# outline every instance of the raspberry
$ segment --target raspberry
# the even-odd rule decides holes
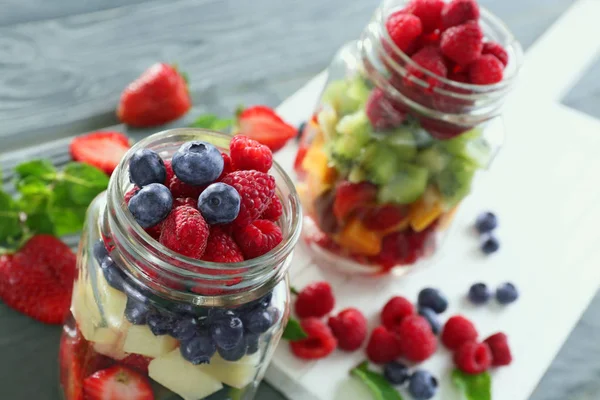
[[[238,245],[241,249],[246,259],[252,259],[263,255],[267,253],[277,246],[283,239],[281,230],[274,222],[267,220],[257,220],[246,226],[233,232]]]
[[[461,66],[465,66],[476,60],[481,54],[483,46],[483,32],[477,23],[472,21],[464,24],[452,27],[443,32],[441,39],[440,46],[442,54]]]
[[[504,333],[496,333],[483,341],[489,346],[492,356],[492,366],[501,366],[510,365],[512,361],[512,356],[510,348],[508,344],[507,337]]]
[[[437,345],[437,339],[433,332],[429,323],[424,317],[417,315],[413,315],[405,318],[400,325],[394,331],[397,335],[400,342],[401,351],[404,357],[409,360],[415,362],[421,362],[427,359],[436,352]]]
[[[412,303],[404,297],[396,296],[390,299],[385,305],[381,314],[381,319],[384,326],[389,330],[393,330],[399,326],[405,317],[415,314],[415,309]]]
[[[271,150],[266,146],[243,135],[238,135],[233,137],[230,143],[230,155],[233,166],[235,170],[257,170],[262,172],[266,172],[271,168],[273,161],[273,156]]]
[[[479,6],[475,0],[452,0],[444,6],[441,15],[443,29],[447,29],[451,27],[459,25],[471,20],[478,20],[480,13]]]
[[[366,352],[369,360],[376,364],[385,364],[395,360],[400,357],[402,353],[399,341],[394,334],[387,330],[384,326],[380,325],[373,330],[368,342]]]
[[[224,163],[223,171],[217,180],[218,181],[219,181],[226,175],[234,171],[231,158],[228,154],[225,153],[221,153]]]
[[[469,66],[469,76],[471,83],[480,85],[493,84],[501,81],[503,77],[503,71],[504,67],[501,61],[494,55],[488,54],[480,57]]]
[[[366,104],[366,114],[372,126],[377,130],[387,130],[398,126],[402,124],[406,118],[406,113],[400,111],[393,107],[391,103],[387,99],[383,91],[376,87],[371,93]]]
[[[441,334],[441,341],[449,350],[456,350],[464,343],[468,341],[473,341],[477,339],[478,333],[472,322],[460,315],[451,317],[446,323]]]
[[[138,187],[134,187],[125,194],[124,199],[125,203],[128,204],[131,198],[140,190]]]
[[[358,310],[354,308],[349,308],[340,312],[337,316],[329,317],[328,324],[338,342],[338,347],[343,350],[350,351],[354,351],[361,347],[362,344],[366,338],[367,332],[367,321],[363,314]]]
[[[447,77],[447,69],[444,63],[443,56],[437,47],[431,46],[423,48],[413,55],[411,58],[414,62],[424,69],[429,71],[438,76]],[[415,66],[409,65],[407,68],[407,73],[412,75],[420,79],[425,79],[432,87],[439,83],[439,81],[433,77],[427,76]]]
[[[490,41],[483,44],[482,55],[489,54],[494,56],[506,67],[508,63],[508,54],[506,50],[499,44],[495,42]]]
[[[181,206],[188,206],[193,208],[197,208],[197,199],[191,198],[178,198],[174,200],[173,205],[174,208]]]
[[[462,371],[469,374],[478,374],[484,372],[490,367],[492,360],[492,354],[489,346],[485,343],[479,343],[472,341],[464,342],[454,355],[454,364]]]
[[[257,219],[268,207],[275,192],[275,179],[271,176],[263,172],[257,171],[235,171],[226,175],[221,181],[235,188],[240,195],[241,199],[240,211],[237,218],[232,222],[235,226],[242,227],[247,225]]]
[[[232,237],[219,226],[213,226],[210,230],[210,234],[207,242],[206,249],[201,259],[205,261],[223,263],[232,263],[244,261],[244,258],[242,252]]]
[[[188,206],[181,206],[172,210],[163,223],[163,228],[160,237],[160,243],[172,250],[182,255],[193,258],[199,259],[204,253],[209,235],[209,229],[208,225],[198,210]]]
[[[331,286],[326,282],[323,281],[319,282],[315,282],[305,287],[298,295],[295,304],[295,312],[300,318],[315,317],[321,318],[329,313],[333,310],[335,304],[335,300],[333,295]]]
[[[468,74],[464,72],[456,72],[450,71],[447,77],[450,80],[462,83],[470,83],[470,80]]]
[[[283,207],[281,202],[275,193],[272,198],[271,202],[267,208],[263,213],[260,218],[273,221],[278,221],[281,216],[283,212]]]
[[[409,50],[413,42],[420,36],[423,31],[423,27],[420,19],[416,16],[402,11],[398,11],[389,16],[386,22],[386,28],[392,40],[401,51],[406,52]]]
[[[337,346],[337,342],[329,327],[317,318],[308,318],[302,320],[300,323],[303,330],[308,336],[308,338],[297,341],[291,341],[290,346],[293,353],[300,358],[310,360],[320,359],[326,357],[334,351]]]
[[[205,186],[196,186],[190,185],[185,183],[180,180],[175,175],[172,168],[171,161],[165,161],[165,167],[167,172],[167,176],[165,185],[169,188],[172,194],[173,198],[185,198],[187,197],[197,199],[202,192],[205,188]]]
[[[145,228],[144,230],[154,239],[158,241],[160,238],[161,233],[162,233],[163,224],[162,222],[150,228]]]
[[[412,0],[405,9],[404,11],[416,16],[421,20],[423,33],[430,33],[441,27],[441,14],[444,7],[444,0]]]

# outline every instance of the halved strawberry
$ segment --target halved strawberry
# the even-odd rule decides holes
[[[98,168],[110,175],[117,166],[122,158],[129,149],[130,145],[128,137],[122,133],[114,131],[98,131],[83,135],[75,138],[71,141],[69,149],[71,155],[74,160],[88,164]]]
[[[266,106],[253,106],[242,111],[238,116],[238,125],[236,134],[244,135],[261,143],[269,147],[272,151],[276,151],[282,148],[290,138],[293,138],[297,133],[297,129],[284,121],[276,114],[274,110]]]
[[[138,354],[129,354],[126,358],[122,359],[119,363],[132,369],[144,374],[148,374],[148,366],[152,359],[153,358],[148,357]]]
[[[371,230],[380,231],[387,231],[400,225],[405,222],[409,212],[409,208],[405,206],[401,206],[392,204],[386,204],[377,206],[364,208],[360,214],[364,226]]]
[[[335,200],[333,206],[333,212],[338,221],[343,221],[354,211],[365,205],[369,204],[375,200],[377,192],[377,187],[368,182],[354,183],[343,181],[336,187]]]
[[[97,372],[85,379],[83,385],[84,396],[86,400],[118,400],[122,399],[133,400],[153,400],[154,396],[149,381],[142,375],[128,368],[118,365]]]

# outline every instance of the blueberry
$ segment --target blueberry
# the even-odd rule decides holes
[[[159,312],[148,315],[147,319],[147,323],[150,329],[155,336],[165,335],[170,333],[173,331],[176,320],[172,315]]]
[[[420,315],[426,319],[430,325],[433,332],[436,335],[440,333],[442,326],[437,314],[432,309],[425,307],[419,307],[418,311],[419,315]]]
[[[468,294],[468,299],[474,304],[480,305],[488,302],[491,296],[491,292],[485,283],[474,283],[470,288]]]
[[[240,318],[232,315],[226,315],[211,321],[210,328],[211,335],[217,347],[226,350],[232,350],[242,342],[243,336],[243,324]]]
[[[232,362],[240,360],[246,353],[247,347],[245,342],[246,341],[242,340],[233,347],[234,348],[227,349],[217,346],[217,351],[224,360]]]
[[[123,290],[127,296],[127,297],[140,303],[147,304],[148,300],[149,293],[147,289],[141,288],[136,285],[130,280],[126,280],[123,285]]]
[[[484,212],[477,217],[475,224],[477,231],[482,234],[484,233],[488,233],[494,230],[498,225],[497,217],[494,213],[490,212]]]
[[[274,320],[274,309],[269,309],[257,308],[242,315],[241,320],[242,318],[243,325],[246,330],[247,331],[258,334],[266,332],[273,324]]]
[[[256,353],[259,349],[259,335],[251,333],[245,333],[244,338],[246,346],[246,354],[250,355]]]
[[[296,140],[299,141],[300,141],[304,133],[305,128],[307,124],[305,120],[304,122],[300,123],[299,127],[298,125]]]
[[[211,358],[216,352],[216,347],[211,338],[207,335],[197,335],[187,341],[182,341],[180,345],[180,351],[183,358],[195,365],[204,364],[209,363]]]
[[[392,384],[397,385],[401,385],[405,383],[408,379],[410,375],[407,366],[401,363],[393,361],[385,365],[384,370],[384,377]]]
[[[110,286],[120,291],[123,291],[125,284],[125,274],[121,270],[114,262],[110,257],[105,257],[101,265],[105,279]]]
[[[138,149],[132,156],[129,162],[129,167],[130,181],[140,188],[153,183],[164,183],[166,179],[166,170],[164,162],[158,154],[152,150],[148,149]]]
[[[499,249],[500,245],[499,241],[498,240],[493,234],[489,233],[482,235],[480,246],[481,250],[484,254],[491,254],[495,252]]]
[[[128,298],[124,314],[127,320],[131,323],[135,325],[143,325],[147,323],[147,318],[151,311],[150,306],[130,298]]]
[[[108,256],[108,252],[102,239],[101,239],[94,243],[93,248],[93,254],[95,258],[99,264],[103,261],[104,258]]]
[[[265,308],[269,306],[270,305],[272,300],[273,294],[274,293],[270,292],[269,293],[261,298],[260,301],[261,306]]]
[[[209,185],[200,195],[198,201],[198,208],[206,221],[210,224],[224,224],[232,222],[238,215],[240,208],[241,199],[239,194],[236,189],[229,185],[220,182]]]
[[[519,296],[517,289],[512,283],[506,282],[499,286],[496,291],[496,298],[499,303],[504,305],[509,304],[517,300]]]
[[[436,394],[438,387],[438,383],[437,379],[428,372],[423,370],[417,370],[411,375],[408,388],[409,392],[415,400],[427,400],[432,398]]]
[[[418,305],[422,307],[426,307],[431,309],[439,314],[444,312],[448,306],[448,301],[444,295],[437,289],[431,288],[426,288],[421,290],[418,296]]]
[[[198,330],[197,320],[191,316],[186,318],[180,319],[175,322],[172,331],[170,332],[171,336],[178,340],[183,341],[188,341],[192,339],[197,334]]]
[[[172,167],[175,174],[180,180],[191,185],[195,185],[200,186],[209,184],[215,181],[222,173],[224,166],[224,160],[219,150],[214,146],[208,143],[200,141],[191,141],[183,144],[172,157]]]
[[[142,188],[138,193],[133,196],[129,202],[128,207],[135,219],[141,227],[148,228],[156,225],[165,219],[170,212],[173,204],[173,199],[170,190],[164,185],[157,183],[153,183]]]

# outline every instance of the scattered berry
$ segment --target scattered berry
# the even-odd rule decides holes
[[[401,51],[406,52],[408,51],[415,40],[420,36],[423,31],[423,27],[420,19],[416,16],[402,11],[398,11],[389,16],[386,22],[386,28],[391,39],[394,43]]]
[[[381,319],[382,323],[387,329],[392,330],[398,328],[404,318],[415,313],[415,309],[412,303],[404,297],[398,296],[393,296],[385,305],[381,314]]]
[[[311,283],[302,289],[302,290],[298,295],[295,304],[295,313],[301,318],[315,317],[319,318],[323,317],[331,312],[335,305],[335,301],[330,284],[324,281]]]
[[[442,77],[446,77],[448,72],[442,55],[438,47],[431,46],[427,46],[415,53],[411,58],[414,62],[424,69],[429,71],[434,74]],[[440,83],[434,78],[427,76],[421,70],[409,64],[407,67],[407,73],[417,78],[425,80],[432,86]]]
[[[512,303],[518,299],[519,295],[516,287],[511,283],[507,282],[500,285],[496,290],[496,298],[499,303],[505,305]]]
[[[396,335],[389,331],[382,324],[373,330],[369,339],[366,350],[367,355],[370,361],[376,364],[385,364],[394,361],[402,355],[402,351],[400,343]]]
[[[423,33],[430,33],[441,27],[441,14],[444,7],[444,0],[411,0],[404,11],[412,14],[418,17],[422,23]]]
[[[93,166],[103,171],[110,176],[130,147],[129,140],[124,134],[114,131],[98,131],[74,138],[70,144],[69,150],[73,160],[85,163]]]
[[[267,220],[258,220],[234,232],[235,239],[246,259],[252,259],[264,255],[276,247],[283,239],[281,230],[274,222]]]
[[[483,33],[477,22],[468,22],[464,24],[452,27],[443,32],[441,39],[440,46],[441,52],[447,57],[461,66],[466,66],[479,58],[483,47]]]
[[[294,137],[297,133],[296,128],[283,121],[271,108],[264,106],[253,106],[242,111],[238,118],[238,129],[236,134],[246,136],[267,146],[274,152],[282,148],[288,140]]]
[[[138,78],[127,86],[121,95],[120,101],[117,110],[117,115],[121,122],[131,126],[140,127],[148,127],[161,125],[182,117],[191,108],[191,100],[185,79],[176,67],[163,63],[158,63],[153,65]]]
[[[478,374],[487,370],[491,364],[492,360],[492,354],[489,346],[485,343],[478,343],[474,341],[468,341],[461,345],[454,355],[454,362],[459,369],[464,372],[470,374]]]
[[[230,313],[225,313],[212,320],[210,328],[211,336],[217,347],[226,350],[233,350],[243,339],[244,327],[240,318]]]
[[[221,182],[210,184],[200,195],[198,201],[198,208],[207,222],[212,225],[215,224],[224,224],[229,223],[235,220],[239,214],[241,198],[238,192],[231,186]]]
[[[336,338],[338,342],[338,346],[341,350],[350,351],[358,350],[367,337],[367,321],[363,314],[358,310],[354,308],[347,308],[339,313],[337,316],[331,316],[328,321],[328,325]]]
[[[207,242],[206,249],[201,259],[205,261],[221,263],[232,263],[244,261],[244,258],[242,252],[232,237],[220,227],[214,225],[210,230],[210,234]]]
[[[384,92],[380,88],[376,88],[371,91],[365,107],[366,114],[371,124],[376,131],[385,131],[400,126],[406,119],[406,113],[400,111],[393,107],[391,103],[387,99]]]
[[[499,250],[500,244],[498,239],[493,234],[489,233],[485,234],[481,237],[481,239],[480,246],[483,253],[488,255],[493,253]]]
[[[490,232],[494,230],[498,225],[497,217],[494,213],[490,212],[484,212],[479,215],[476,220],[475,225],[478,232],[482,234]]]
[[[454,26],[460,25],[472,20],[476,21],[479,19],[480,13],[479,6],[475,0],[452,0],[443,7],[441,16],[443,28],[447,29]]]
[[[148,357],[138,354],[129,354],[127,357],[119,361],[119,364],[125,366],[143,374],[148,374],[148,366],[152,359],[152,358]]]
[[[127,206],[135,219],[142,228],[149,228],[154,226],[161,222],[168,216],[171,211],[173,203],[173,199],[171,193],[167,187],[161,184],[153,183],[142,188],[132,197]]]
[[[440,333],[442,328],[442,325],[440,321],[437,313],[431,309],[426,307],[419,307],[418,314],[425,318],[428,322],[431,328],[433,333],[436,335]]]
[[[482,51],[482,55],[490,54],[494,56],[506,67],[508,64],[508,54],[506,50],[499,44],[491,41],[484,43]]]
[[[208,364],[213,355],[216,353],[217,349],[212,339],[206,335],[197,335],[189,340],[182,342],[180,346],[180,352],[183,358],[193,364],[193,365]]]
[[[419,292],[418,297],[418,305],[421,307],[426,307],[431,309],[439,314],[444,312],[448,306],[448,301],[444,295],[438,289],[430,288],[424,288]]]
[[[396,385],[402,385],[409,380],[410,374],[407,366],[401,363],[393,361],[384,365],[384,376],[391,384]]]
[[[164,184],[166,180],[166,170],[163,159],[155,152],[149,149],[138,149],[131,157],[129,163],[129,169],[130,181],[138,187],[142,187],[152,183],[157,183]]]
[[[126,398],[129,400],[154,400],[152,388],[148,379],[139,373],[131,369],[118,365],[106,369],[98,371],[83,380],[83,386],[84,398],[87,400],[97,400]]]
[[[209,227],[199,211],[188,206],[182,206],[174,209],[169,215],[163,224],[163,228],[160,237],[160,243],[172,250],[187,257],[198,259],[202,257],[206,248],[209,235]]]
[[[131,323],[135,325],[145,325],[147,321],[147,318],[151,310],[146,304],[137,301],[128,297],[124,314],[127,320]]]
[[[489,289],[485,283],[474,283],[470,288],[468,294],[468,299],[474,304],[479,305],[487,303],[491,297],[491,293]]]
[[[451,350],[457,350],[463,343],[477,340],[478,333],[471,321],[460,315],[458,315],[450,318],[446,323],[442,331],[441,340],[446,347]]]
[[[232,165],[235,170],[257,170],[263,172],[268,172],[273,163],[273,156],[271,150],[266,146],[254,140],[242,135],[235,135],[230,143],[230,154]]]
[[[490,54],[479,56],[469,67],[469,76],[471,83],[481,85],[493,84],[499,82],[503,79],[503,70],[504,66],[498,58]]]
[[[293,353],[298,357],[303,359],[312,360],[324,358],[333,352],[337,346],[337,341],[329,327],[317,318],[307,318],[300,321],[300,323],[302,328],[308,336],[308,338],[297,341],[291,341],[290,346]]]
[[[427,359],[436,352],[437,345],[437,339],[433,332],[429,323],[423,316],[413,315],[405,318],[400,325],[394,331],[397,335],[400,342],[400,346],[402,354],[408,360],[415,362],[421,362]]]
[[[434,397],[437,391],[438,387],[438,383],[437,379],[428,372],[423,370],[416,370],[411,376],[409,382],[408,390],[414,400],[428,400]]]
[[[216,147],[209,143],[200,141],[192,141],[183,144],[175,153],[172,158],[171,164],[173,171],[178,178],[185,183],[198,186],[209,184],[217,180],[223,171],[224,161],[220,151]]]
[[[259,219],[264,219],[277,222],[283,213],[283,206],[278,196],[274,194],[268,207],[263,213]]]
[[[492,356],[492,366],[505,366],[511,364],[512,360],[512,356],[507,337],[504,333],[497,333],[492,335],[483,341],[489,346]]]
[[[239,194],[241,198],[240,210],[237,217],[234,221],[233,224],[239,227],[243,227],[248,225],[259,217],[268,207],[275,192],[275,181],[273,177],[265,173],[258,171],[235,171],[223,177],[221,181],[235,188]]]

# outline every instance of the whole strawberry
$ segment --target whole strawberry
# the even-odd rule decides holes
[[[165,63],[158,63],[153,65],[138,78],[127,86],[121,95],[120,101],[117,110],[117,115],[120,121],[128,125],[136,127],[150,127],[165,124],[183,116],[191,108],[191,100],[185,79],[175,67]]]
[[[179,206],[171,211],[167,218],[164,220],[160,237],[160,243],[172,250],[182,255],[197,259],[201,258],[206,248],[209,234],[209,229],[208,225],[198,210],[188,206]]]
[[[331,287],[328,282],[321,281],[323,282],[315,282],[307,286],[298,294],[295,305],[296,314],[301,318],[316,317],[320,318],[328,314],[334,309],[335,301]]]
[[[328,324],[334,335],[338,341],[338,347],[343,350],[350,351],[354,351],[361,347],[362,343],[365,341],[367,333],[367,321],[363,314],[358,310],[354,308],[349,308],[341,311],[337,316],[329,317]]]

